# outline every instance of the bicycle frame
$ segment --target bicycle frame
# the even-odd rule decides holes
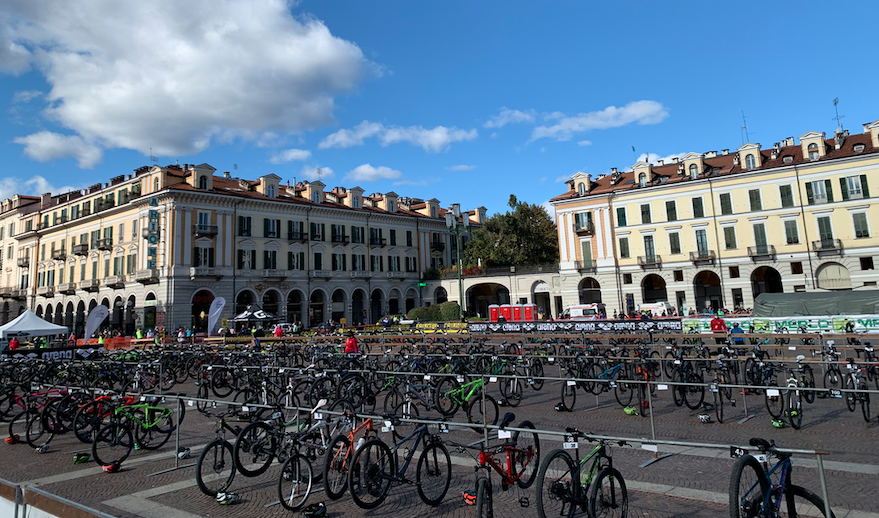
[[[398,481],[402,480],[409,466],[412,459],[425,436],[428,435],[428,425],[422,424],[407,436],[396,443],[390,448],[395,460],[398,465],[395,473],[394,480]],[[414,443],[405,457],[404,462],[400,467],[397,458],[398,449],[414,438]]]
[[[121,407],[114,410],[114,416],[123,417],[140,426],[146,429],[152,428],[158,425],[161,420],[168,417],[172,414],[172,410],[168,408],[154,406],[147,404],[139,404]],[[146,422],[142,421],[137,417],[130,413],[131,410],[144,409],[146,416],[151,411],[159,411],[155,418]]]
[[[456,404],[463,406],[463,404],[469,401],[483,387],[483,381],[481,378],[467,383],[456,389],[448,393],[449,397],[451,397]]]
[[[493,452],[489,453],[481,451],[478,456],[478,462],[481,467],[490,467],[502,477],[503,484],[507,486],[512,486],[519,480],[524,473],[524,470],[513,477],[513,460],[514,454],[520,453],[529,457],[524,465],[529,465],[533,457],[533,452],[529,452],[520,449],[515,446],[507,444],[497,447]],[[495,462],[494,455],[505,453],[506,460],[505,467],[496,461]]]
[[[773,514],[770,516],[776,516],[784,501],[784,490],[787,480],[792,469],[792,460],[788,457],[778,461],[766,474],[767,478],[770,482],[770,487],[763,499],[763,510],[773,509]],[[755,482],[748,490],[745,494],[743,498],[747,498],[755,488],[759,486],[759,482]],[[772,483],[772,475],[779,469],[778,479],[778,483]]]

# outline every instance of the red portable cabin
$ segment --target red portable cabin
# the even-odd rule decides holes
[[[523,307],[523,320],[528,322],[532,322],[536,320],[537,316],[537,304],[524,304]]]
[[[510,304],[505,304],[500,306],[500,315],[504,318],[506,322],[513,322],[512,307]]]
[[[490,322],[496,322],[498,321],[499,313],[500,306],[496,304],[493,304],[488,306],[489,312],[489,318]]]
[[[518,322],[523,321],[523,304],[513,304],[512,307],[513,321]]]

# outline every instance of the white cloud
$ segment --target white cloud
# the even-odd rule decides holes
[[[275,153],[269,160],[270,163],[275,164],[283,164],[292,161],[303,161],[308,160],[311,156],[311,152],[307,150],[297,149],[289,149]]]
[[[399,171],[385,166],[374,167],[367,163],[368,164],[362,164],[351,171],[346,175],[345,180],[357,182],[362,181],[375,181],[383,179],[394,179],[398,178],[403,174]]]
[[[37,175],[26,180],[10,177],[0,178],[0,199],[5,199],[10,198],[15,194],[38,196],[45,193],[51,193],[55,195],[72,191],[78,191],[83,187],[65,186],[56,188],[49,183],[44,177]]]
[[[544,176],[539,179],[539,181],[541,184],[545,183],[545,182],[547,179],[548,178]]]
[[[0,70],[18,74],[33,64],[51,86],[43,116],[101,148],[125,148],[167,156],[193,154],[206,149],[214,139],[257,139],[264,132],[296,132],[333,122],[334,95],[352,90],[366,73],[381,74],[355,44],[332,35],[326,24],[308,15],[293,16],[293,1],[269,0],[254,3],[231,0],[206,0],[108,3],[100,0],[55,3],[17,2],[0,14]]]
[[[24,153],[32,159],[41,162],[47,162],[63,158],[71,157],[77,160],[79,168],[89,169],[102,161],[102,152],[100,148],[76,135],[65,135],[44,131],[23,137],[14,138],[13,142],[24,145]]]
[[[548,200],[540,204],[547,212],[551,220],[555,223],[556,223],[556,216],[554,207],[552,206]]]
[[[588,140],[582,140],[577,143],[579,147],[580,146],[583,147],[592,145],[592,142]]]
[[[427,185],[431,183],[435,183],[440,181],[440,178],[433,177],[415,181],[413,180],[401,180],[393,182],[393,185],[416,186],[420,186]]]
[[[540,126],[533,129],[530,142],[543,138],[550,138],[560,141],[569,141],[575,134],[596,129],[605,129],[627,125],[636,122],[641,125],[661,123],[669,115],[668,109],[658,102],[646,100],[631,102],[622,107],[609,106],[603,110],[579,114],[575,116],[558,118],[556,124],[549,126]]]
[[[452,171],[470,171],[476,168],[476,166],[472,165],[453,165],[455,166],[446,167],[447,170]]]
[[[297,181],[302,180],[314,181],[319,180],[324,181],[335,176],[332,168],[326,167],[304,166],[300,171],[297,177]],[[320,174],[318,173],[318,169],[320,169]]]
[[[342,148],[363,145],[365,139],[374,137],[378,138],[382,146],[387,146],[394,143],[405,142],[422,147],[426,151],[440,152],[448,148],[453,142],[457,142],[476,139],[478,134],[476,129],[465,130],[454,127],[437,126],[431,129],[420,126],[401,127],[384,125],[376,122],[363,121],[352,129],[342,129],[327,136],[319,145],[319,149]]]
[[[498,133],[497,132],[493,132],[490,136],[492,137],[490,138],[494,138],[493,139],[498,137]]]
[[[572,175],[563,175],[558,177],[553,181],[556,183],[562,183],[567,181],[570,180]]]
[[[533,109],[524,111],[510,109],[506,107],[502,107],[499,114],[488,120],[484,125],[485,128],[501,128],[508,124],[527,122],[530,123],[534,122],[536,118],[536,113]]]
[[[636,162],[643,162],[647,161],[651,164],[657,164],[659,160],[662,160],[665,164],[669,164],[673,158],[680,158],[686,155],[688,152],[684,152],[680,153],[676,153],[665,156],[661,156],[655,153],[643,153],[637,158]]]
[[[544,153],[546,149],[545,147],[541,147],[540,152],[543,153]]]
[[[25,91],[18,91],[14,93],[12,102],[13,104],[22,103],[27,103],[34,99],[43,95],[42,91],[34,90],[27,90]]]

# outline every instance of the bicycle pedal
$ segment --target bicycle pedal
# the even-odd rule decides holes
[[[530,501],[528,497],[524,496],[519,499],[519,505],[524,508],[526,508],[530,506]]]

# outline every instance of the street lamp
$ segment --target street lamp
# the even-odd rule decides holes
[[[461,235],[469,232],[469,215],[465,214],[463,218],[461,218],[460,204],[456,203],[451,205],[451,211],[447,211],[445,215],[448,230],[456,237],[456,258],[459,292],[459,320],[463,321],[463,306],[464,302],[462,284],[461,242]]]

